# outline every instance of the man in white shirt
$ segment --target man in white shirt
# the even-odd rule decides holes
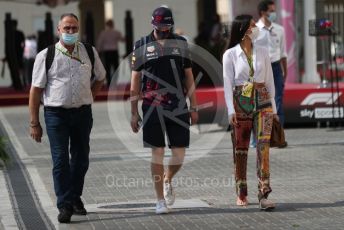
[[[277,17],[276,12],[276,7],[274,1],[270,0],[262,0],[258,5],[258,11],[260,18],[256,25],[260,30],[259,35],[255,42],[256,45],[261,46],[268,47],[271,64],[274,77],[275,89],[275,99],[277,110],[277,114],[283,127],[284,124],[283,98],[284,90],[284,84],[287,77],[287,55],[285,47],[285,35],[283,27],[275,23]],[[286,147],[287,143],[286,141],[286,145],[280,147]]]
[[[88,50],[85,45],[79,42],[79,19],[73,14],[65,14],[61,16],[58,28],[58,33],[60,37],[60,41],[54,45],[40,52],[36,57],[33,70],[32,83],[29,102],[30,116],[30,135],[37,142],[41,142],[42,134],[42,128],[39,121],[39,110],[41,99],[44,106],[44,115],[47,132],[49,139],[53,163],[53,176],[55,193],[57,197],[57,207],[59,210],[58,221],[61,223],[69,223],[72,215],[86,215],[87,213],[81,199],[85,177],[89,164],[89,148],[90,134],[93,123],[91,105],[95,96],[102,86],[105,78],[106,73],[104,68],[95,49],[90,45]],[[88,52],[89,49],[93,50],[93,54],[92,59]],[[52,66],[46,66],[50,59]],[[53,51],[55,55],[49,55]]]
[[[282,125],[284,124],[283,97],[284,89],[284,85],[287,75],[287,54],[285,48],[285,37],[284,28],[274,22],[276,19],[276,12],[275,5],[274,1],[269,0],[265,0],[260,2],[258,6],[258,10],[260,18],[256,25],[260,30],[260,36],[256,39],[255,44],[261,46],[268,47],[271,62],[273,71],[275,88],[275,100],[277,108],[277,114]]]

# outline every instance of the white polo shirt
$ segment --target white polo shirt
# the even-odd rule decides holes
[[[287,55],[285,45],[285,35],[284,28],[276,23],[272,23],[270,27],[269,28],[265,27],[264,23],[260,19],[256,24],[260,31],[258,38],[255,41],[255,45],[263,46],[264,47],[268,48],[271,61],[271,63],[278,61],[282,58],[287,57]]]
[[[233,87],[243,85],[249,78],[249,74],[250,68],[245,54],[240,45],[240,43],[234,47],[226,51],[223,56],[223,67],[224,89],[225,99],[228,110],[228,116],[235,113],[233,101]],[[267,49],[259,46],[253,46],[253,62],[254,74],[253,78],[256,83],[264,83],[269,93],[271,101],[273,112],[275,114],[277,113],[276,106],[274,98],[275,95],[275,91],[273,75],[271,64],[269,56]]]
[[[91,89],[91,77],[92,65],[88,55],[86,49],[82,43],[78,43],[75,47],[72,54],[73,57],[77,57],[78,61],[66,55],[67,50],[59,41],[55,46],[55,55],[54,60],[47,74],[46,73],[45,63],[47,54],[47,49],[42,50],[36,57],[33,70],[32,82],[32,86],[40,88],[44,88],[42,99],[44,106],[71,108],[77,108],[83,105],[92,104],[93,100]],[[106,72],[95,48],[93,48],[94,56],[95,57],[94,68],[95,80],[100,81],[105,79]]]

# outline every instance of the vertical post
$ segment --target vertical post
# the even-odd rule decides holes
[[[12,85],[14,89],[18,90],[22,90],[23,89],[20,77],[16,47],[16,38],[15,34],[16,34],[13,21],[11,17],[11,13],[6,13],[5,18],[5,50],[6,60],[8,64],[12,81]]]
[[[204,15],[204,19],[208,19],[208,20],[213,18],[213,16],[217,13],[216,0],[205,0],[204,3],[204,7],[203,11]]]
[[[213,26],[214,20],[213,20],[215,15],[217,14],[217,4],[216,0],[203,0],[203,5],[202,3],[203,9],[203,17],[201,21],[205,22],[208,29],[207,29],[209,34],[211,33],[211,29]]]
[[[95,42],[94,35],[94,21],[92,12],[88,11],[86,14],[85,27],[85,42],[94,46]]]
[[[104,0],[79,0],[79,13],[80,29],[79,33],[81,38],[87,34],[86,28],[87,12],[91,12],[92,13],[93,23],[93,31],[94,41],[98,40],[97,39],[97,35],[99,35],[104,28],[105,19]]]
[[[286,80],[287,82],[296,83],[297,81],[297,70],[296,47],[296,36],[295,13],[295,7],[294,0],[282,0],[281,3],[281,14],[282,24],[285,31],[285,37],[286,49],[288,57],[288,75]]]
[[[234,18],[234,4],[232,0],[228,0],[228,22],[231,23]]]
[[[133,37],[134,39],[133,30],[133,20],[131,15],[131,11],[129,10],[126,11],[125,24],[125,28],[126,46],[126,56],[130,54],[132,52],[133,46]]]
[[[53,25],[52,16],[50,12],[47,12],[46,14],[45,25],[46,47],[51,45],[54,44],[54,38],[53,29]]]
[[[305,72],[303,77],[302,82],[307,83],[320,83],[320,78],[318,73],[317,72],[317,63],[316,42],[316,38],[314,37],[309,36],[309,20],[314,19],[316,18],[315,9],[315,0],[304,0],[304,21],[305,25],[304,30],[304,48],[305,68]]]

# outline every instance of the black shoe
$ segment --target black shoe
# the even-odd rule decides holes
[[[87,211],[84,207],[84,205],[82,201],[81,200],[81,199],[78,200],[73,203],[73,214],[78,215],[87,215]]]
[[[73,214],[72,210],[65,207],[64,207],[60,209],[59,210],[58,219],[59,223],[70,223],[72,214]]]
[[[288,145],[288,143],[286,142],[280,146],[277,147],[279,148],[286,148]]]

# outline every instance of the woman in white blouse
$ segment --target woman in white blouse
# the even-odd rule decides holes
[[[228,111],[229,120],[234,132],[234,162],[237,198],[236,204],[240,206],[248,206],[246,172],[248,151],[251,131],[253,129],[257,143],[257,165],[258,187],[258,195],[259,205],[262,210],[267,210],[275,208],[275,204],[267,199],[270,192],[272,191],[270,185],[269,160],[269,147],[273,117],[278,118],[276,114],[276,107],[274,99],[275,92],[272,69],[267,49],[255,46],[254,41],[259,33],[254,21],[250,15],[241,15],[236,17],[232,24],[229,48],[223,55],[223,62],[224,86],[225,98]]]

